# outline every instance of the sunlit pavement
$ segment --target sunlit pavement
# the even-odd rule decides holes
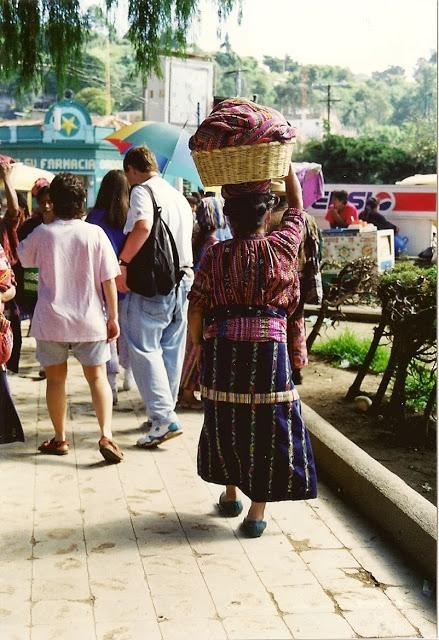
[[[69,359],[69,434],[72,444],[67,457],[44,456],[35,452],[39,443],[52,434],[44,401],[45,383],[37,380],[38,367],[33,356],[33,340],[25,338],[22,375],[10,377],[10,384],[27,434],[27,442],[1,446],[0,636],[2,640],[199,640],[260,640],[292,638],[310,639],[436,637],[434,601],[424,580],[388,545],[370,525],[321,484],[319,498],[305,503],[276,503],[268,506],[268,527],[261,539],[244,539],[238,529],[242,517],[228,520],[218,516],[215,506],[221,488],[204,483],[196,474],[196,445],[202,422],[202,413],[180,413],[184,435],[148,452],[134,447],[144,417],[137,392],[121,392],[114,416],[114,437],[126,454],[122,464],[107,466],[98,452],[98,428],[78,362]]]

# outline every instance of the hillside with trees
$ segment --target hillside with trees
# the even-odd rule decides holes
[[[314,118],[323,120],[326,132],[323,141],[313,140],[300,147],[296,157],[324,163],[326,176],[329,181],[374,182],[393,182],[415,173],[434,173],[436,169],[437,144],[436,139],[437,115],[437,53],[432,53],[429,59],[419,59],[412,78],[408,78],[403,68],[394,66],[370,76],[355,75],[349,68],[324,65],[302,65],[287,56],[283,59],[264,56],[262,65],[253,57],[241,57],[232,51],[226,38],[221,51],[214,55],[217,71],[216,94],[222,96],[235,95],[239,87],[242,94],[279,109],[287,117],[294,119],[305,113]],[[346,135],[331,135],[326,118],[328,84],[335,102],[331,107]]]

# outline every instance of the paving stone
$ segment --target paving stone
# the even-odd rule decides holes
[[[377,545],[372,548],[356,548],[352,549],[351,553],[367,571],[371,573],[377,581],[383,584],[395,586],[415,586],[420,584],[420,580],[410,567],[406,566],[406,563],[402,557],[392,551],[389,547]]]
[[[363,589],[352,593],[346,592],[339,594],[334,594],[333,597],[342,611],[356,611],[364,609],[367,610],[376,610],[383,607],[387,609],[390,603],[389,599],[384,592],[379,589]]]
[[[226,617],[234,615],[246,615],[250,616],[264,613],[268,615],[276,615],[276,609],[269,594],[257,578],[258,577],[248,578],[250,577],[237,578],[231,581],[229,577],[222,575],[214,576],[209,574],[205,577],[207,585],[219,615],[222,617]]]
[[[160,555],[151,555],[143,557],[142,561],[145,573],[148,577],[151,575],[173,575],[176,571],[180,575],[193,574],[200,570],[196,559],[192,554],[188,555],[184,554],[185,555],[170,556],[166,554]]]
[[[30,640],[30,634],[31,632],[30,625],[26,625],[22,623],[15,625],[11,625],[7,624],[2,621],[1,624],[1,634],[2,640]]]
[[[199,572],[192,574],[180,574],[177,572],[173,574],[169,573],[151,575],[147,578],[150,591],[153,597],[168,594],[179,594],[187,592],[203,594],[203,591],[207,597],[208,593],[205,582]]]
[[[67,556],[58,556],[54,558],[49,558],[39,559],[34,562],[34,575],[32,593],[32,597],[33,601],[58,599],[73,600],[88,600],[90,597],[90,592],[87,568],[83,559],[77,557]]]
[[[346,619],[355,632],[362,637],[377,638],[387,638],[410,637],[416,636],[416,630],[400,612],[390,604],[387,608],[381,607],[378,611],[368,610],[347,611],[343,614]]]
[[[46,625],[49,617],[54,625],[66,623],[75,623],[78,621],[89,624],[93,624],[93,604],[91,598],[89,602],[77,602],[69,600],[42,600],[33,604],[32,609],[32,625]]]
[[[288,536],[294,549],[298,551],[303,551],[313,549],[319,549],[342,548],[342,544],[337,538],[312,510],[308,508],[304,515],[297,517],[294,513],[289,514],[284,511],[283,515],[275,517],[275,521],[283,533]]]
[[[293,586],[277,587],[273,589],[272,594],[280,610],[284,613],[302,613],[313,611],[317,614],[323,612],[333,612],[335,608],[333,602],[324,591],[320,585],[310,584],[312,585]]]
[[[181,618],[177,619],[174,618],[170,620],[165,620],[159,623],[159,628],[164,640],[194,640],[199,638],[205,640],[228,640],[221,621],[204,618],[206,619]]]
[[[286,570],[291,572],[308,570],[308,567],[299,554],[294,551],[290,545],[281,553],[273,554],[271,555],[258,552],[257,547],[247,548],[246,553],[249,558],[252,565],[257,572],[268,571],[277,571]]]
[[[107,594],[99,594],[94,601],[94,614],[97,622],[111,622],[130,621],[143,620],[141,619],[155,620],[156,616],[150,593],[146,590],[140,593],[134,591],[117,595],[113,593]]]
[[[227,635],[230,640],[280,640],[289,639],[293,637],[286,626],[281,617],[272,615],[262,616],[255,615],[249,616],[244,616],[234,615],[236,616],[224,618],[223,622]]]
[[[287,568],[282,568],[280,569],[275,569],[258,572],[258,575],[261,581],[270,592],[278,587],[304,585],[318,585],[317,579],[309,569],[296,569],[292,571]]]
[[[14,595],[8,595],[2,594],[0,600],[0,637],[2,636],[1,631],[3,625],[15,626],[16,625],[29,625],[31,621],[30,614],[30,599],[29,597],[25,599]]]
[[[375,529],[321,484],[318,500],[274,503],[267,505],[267,530],[260,539],[244,539],[239,529],[241,519],[220,519],[216,504],[222,488],[202,481],[196,474],[196,457],[202,414],[180,413],[185,436],[153,451],[142,451],[134,446],[145,413],[136,391],[120,393],[120,405],[114,413],[114,436],[126,452],[123,465],[106,465],[97,451],[98,427],[92,411],[89,392],[75,360],[69,361],[69,407],[68,436],[73,442],[69,455],[59,458],[36,454],[36,445],[52,433],[44,399],[44,382],[30,386],[28,378],[10,378],[21,415],[26,415],[26,443],[0,446],[4,500],[0,506],[2,537],[0,544],[0,640],[145,640],[224,639],[349,638],[357,634],[368,638],[427,636],[435,631],[435,613],[418,594],[423,581],[379,537]],[[25,338],[23,357],[29,361],[29,350],[34,348],[33,340]],[[385,595],[371,578],[371,573],[388,586]],[[241,496],[246,511],[250,503],[247,497]]]
[[[184,592],[180,594],[153,596],[152,598],[157,617],[159,619],[171,619],[175,617],[180,618],[199,618],[201,612],[208,617],[214,618],[217,614],[217,612],[211,598],[207,593],[201,594]]]
[[[94,624],[79,623],[74,625],[69,626],[65,624],[61,625],[36,625],[31,628],[31,640],[78,640],[79,638],[82,640],[96,640],[95,629]]]
[[[403,608],[401,612],[420,633],[422,637],[435,640],[438,636],[437,630],[436,615],[435,611],[426,612],[415,608]]]
[[[359,563],[347,549],[337,549],[335,550],[314,550],[301,552],[300,556],[307,564],[318,565],[331,568],[350,568],[359,566]]]
[[[297,613],[284,616],[285,622],[293,634],[293,638],[308,640],[339,640],[351,638],[355,638],[356,634],[342,616],[335,613],[321,613],[318,615],[311,613]]]
[[[432,616],[434,620],[435,610],[435,599],[423,595],[421,588],[407,587],[388,587],[384,590],[387,596],[398,609],[416,609],[427,614],[427,616]]]
[[[243,552],[240,554],[233,554],[233,556],[225,554],[215,554],[198,557],[198,565],[201,571],[205,575],[219,576],[223,575],[230,579],[247,576],[253,578],[256,573],[248,557]]]
[[[127,621],[122,619],[118,622],[99,622],[96,626],[96,640],[162,640],[159,626],[156,621],[146,620]]]

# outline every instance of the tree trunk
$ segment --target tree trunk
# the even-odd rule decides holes
[[[359,394],[363,380],[367,373],[371,364],[384,332],[387,321],[383,316],[379,324],[379,325],[374,328],[374,337],[372,341],[363,363],[361,366],[353,383],[349,389],[345,397],[345,400],[351,400]]]
[[[407,374],[407,370],[413,355],[406,351],[402,351],[399,355],[396,371],[395,380],[389,404],[389,413],[392,421],[397,426],[401,427],[405,421],[406,415],[406,389],[405,389]]]
[[[310,353],[314,342],[318,336],[329,307],[328,301],[324,299],[322,302],[316,322],[313,327],[311,332],[308,337],[306,343],[308,353]]]
[[[375,395],[372,404],[370,411],[372,413],[377,413],[380,407],[389,384],[398,362],[397,351],[399,347],[398,344],[398,339],[394,337],[389,360],[387,367],[383,375],[381,382]]]
[[[429,433],[429,422],[433,407],[436,401],[437,383],[435,383],[431,391],[425,407],[423,416],[424,420],[424,426],[425,430],[424,432],[425,442],[427,441]]]

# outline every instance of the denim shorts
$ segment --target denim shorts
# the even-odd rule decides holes
[[[83,366],[95,366],[103,364],[110,360],[110,347],[108,341],[82,342],[71,342],[73,343],[51,341],[37,340],[36,356],[42,367],[47,367],[63,363],[67,361],[70,348],[73,354]]]

